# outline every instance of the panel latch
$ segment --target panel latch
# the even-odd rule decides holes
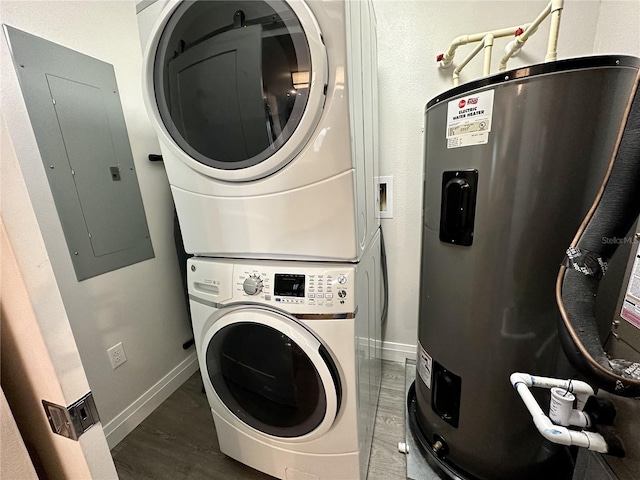
[[[87,430],[100,421],[93,396],[90,391],[88,394],[68,407],[64,407],[53,403],[42,400],[43,406],[53,432],[62,436],[76,440]]]

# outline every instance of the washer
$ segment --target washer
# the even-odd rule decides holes
[[[378,233],[359,264],[317,263],[289,261],[245,261],[196,257],[189,260],[189,293],[195,340],[203,381],[214,419],[221,451],[230,457],[268,474],[283,479],[323,479],[364,480],[366,476],[381,377],[380,243]]]
[[[197,1],[158,3],[141,10],[138,15],[145,51],[143,88],[147,110],[156,129],[183,234],[186,252],[202,256],[246,258],[358,261],[379,226],[376,180],[378,160],[377,74],[375,16],[371,2],[272,0]]]

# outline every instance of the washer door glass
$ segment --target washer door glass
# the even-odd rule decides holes
[[[300,122],[308,100],[311,75],[311,56],[308,42],[300,22],[293,10],[282,0],[264,1],[183,1],[169,19],[159,40],[154,67],[154,84],[160,116],[169,134],[181,149],[198,162],[218,169],[233,170],[254,166],[269,158],[287,142]]]
[[[314,362],[301,346],[280,330],[262,323],[244,322],[233,322],[222,327],[210,338],[206,350],[206,366],[208,376],[217,395],[230,411],[246,424],[263,433],[274,436],[288,438],[304,436],[314,431],[326,420],[328,407],[326,386],[332,390],[331,395],[340,402],[340,385],[335,366],[321,343],[319,350],[323,369],[330,368],[329,385],[322,379]]]

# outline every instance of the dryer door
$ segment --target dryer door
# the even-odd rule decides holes
[[[154,35],[146,53],[145,86],[148,107],[163,141],[181,160],[202,173],[221,180],[244,181],[264,177],[290,162],[307,142],[318,122],[323,106],[328,72],[326,54],[318,26],[311,12],[303,2],[287,2],[283,0],[251,0],[215,1],[202,0],[172,4],[164,11],[154,29]]]
[[[293,318],[282,313],[261,307],[252,306],[232,309],[216,320],[205,334],[200,350],[200,364],[203,377],[229,411],[249,427],[271,437],[282,439],[306,441],[323,435],[332,425],[338,412],[341,398],[341,386],[337,369],[330,355],[320,341],[305,327]]]

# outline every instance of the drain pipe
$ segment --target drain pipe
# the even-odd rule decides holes
[[[581,398],[580,403],[583,407],[586,401],[585,394],[588,399],[587,391],[591,391],[591,396],[594,392],[589,385],[583,382],[557,380],[544,377],[536,377],[522,373],[513,373],[510,378],[512,384],[520,396],[531,415],[535,425],[542,436],[551,442],[562,445],[583,447],[599,453],[608,453],[608,446],[603,436],[594,432],[570,430],[564,426],[554,424],[542,410],[528,388],[534,386],[546,388],[556,387],[560,388],[571,389]],[[583,419],[584,413],[578,410],[574,410],[575,414],[574,421],[586,424],[577,426],[588,426],[588,419]]]

